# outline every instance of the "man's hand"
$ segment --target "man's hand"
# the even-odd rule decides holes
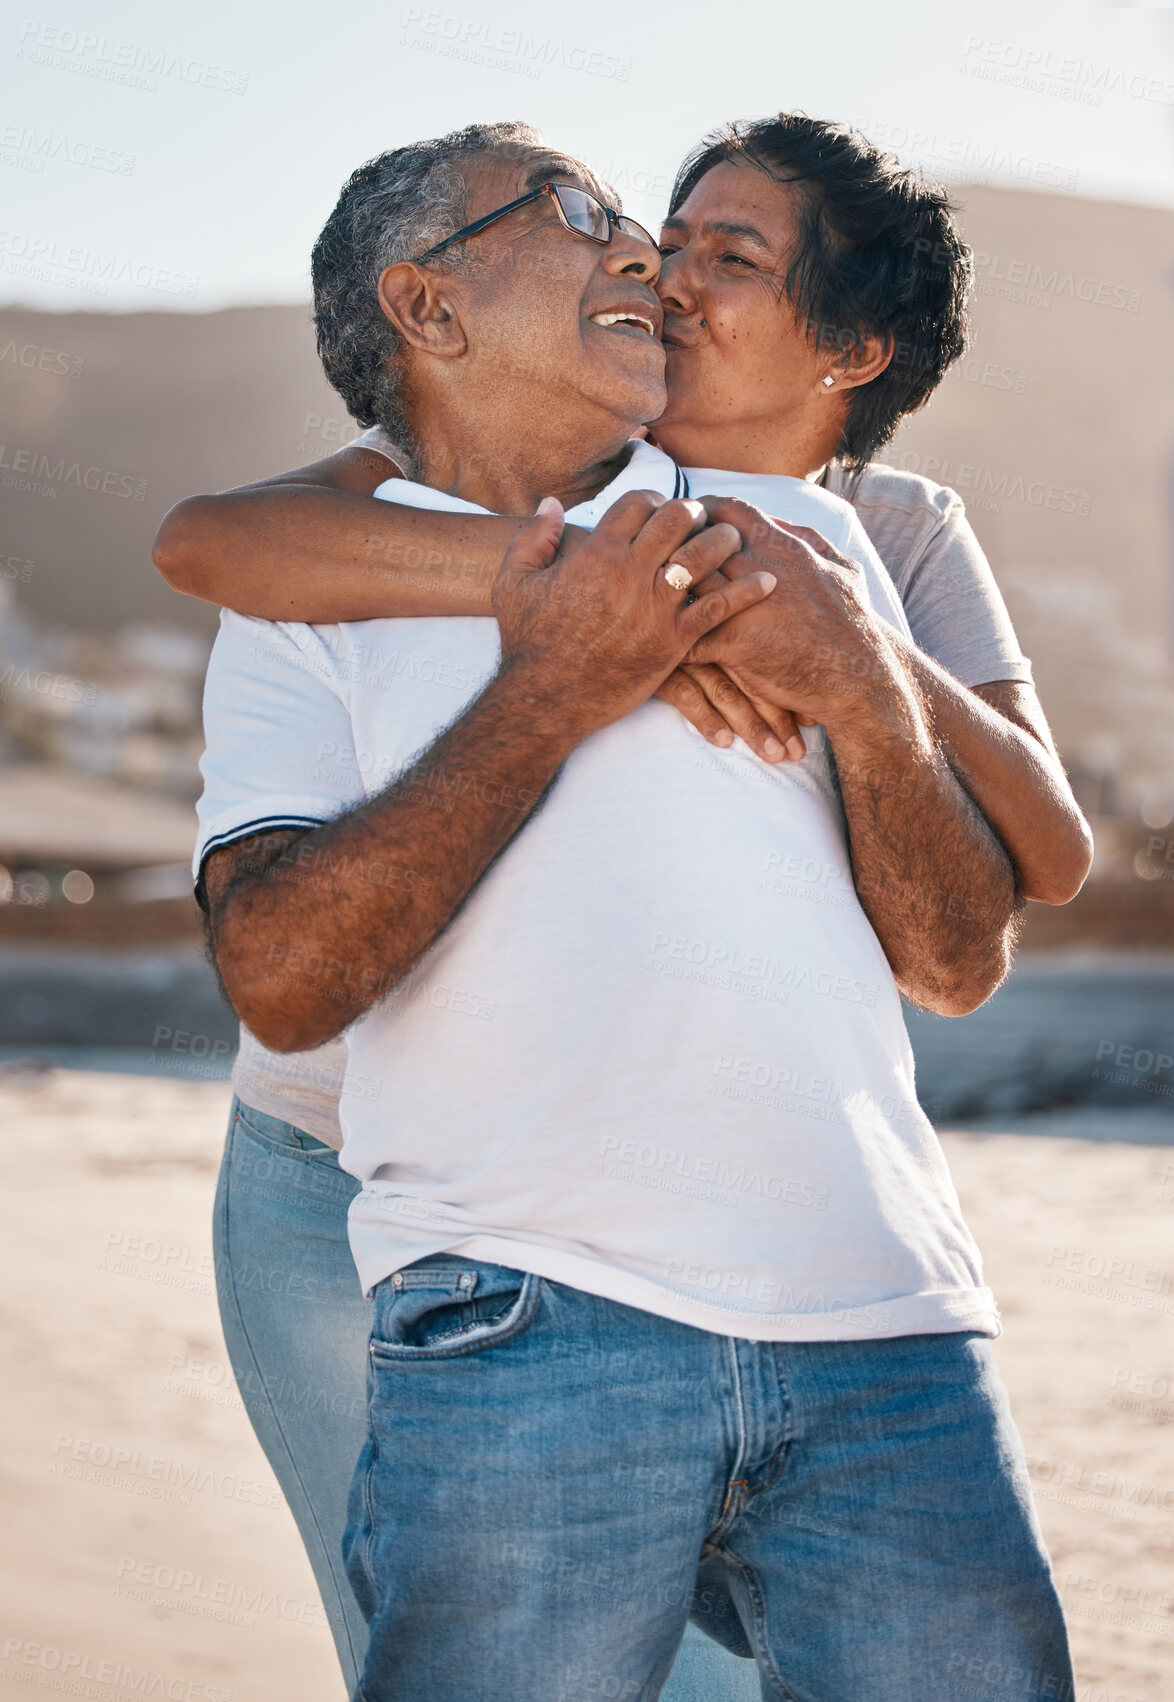
[[[705,632],[770,594],[774,578],[753,572],[733,583],[720,582],[691,605],[664,580],[663,565],[677,559],[699,580],[711,575],[742,541],[730,525],[707,527],[701,506],[634,492],[613,506],[596,530],[555,563],[563,512],[554,502],[519,529],[493,588],[503,645],[500,670],[463,714],[385,792],[308,834],[271,834],[261,843],[227,845],[207,859],[206,884],[216,960],[229,998],[248,1027],[265,1044],[282,1052],[316,1045],[338,1033],[406,975],[444,930],[490,863],[528,818],[572,750],[587,736],[642,704]],[[365,877],[369,868],[397,870],[400,878],[388,884]],[[356,871],[340,881],[339,866]]]
[[[725,522],[708,525],[701,504],[685,500],[665,501],[651,492],[630,492],[613,505],[590,535],[558,554],[563,519],[561,507],[551,499],[520,530],[503,563],[493,589],[493,607],[501,632],[501,674],[511,693],[526,701],[527,713],[558,718],[576,742],[637,708],[657,690],[693,647],[717,626],[735,619],[768,596],[775,586],[774,575],[750,565],[731,583],[718,571],[743,545],[737,528]],[[668,583],[663,569],[674,562],[684,566],[705,591],[692,602]]]
[[[727,749],[738,736],[765,761],[800,760],[807,750],[793,713],[771,702],[750,697],[719,665],[683,663],[669,674],[654,694],[680,712],[710,744]],[[558,566],[592,536],[590,531],[576,525],[564,526],[554,564]],[[720,570],[712,575],[706,589],[714,589],[727,582]],[[687,553],[683,558],[684,565],[692,567]]]

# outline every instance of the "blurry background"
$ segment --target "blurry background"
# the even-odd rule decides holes
[[[937,0],[720,8],[505,4],[237,8],[215,0],[186,15],[108,1],[29,12],[0,26],[0,1049],[0,1104],[9,1106],[15,1224],[31,1237],[21,1365],[38,1362],[55,1316],[37,1267],[41,1194],[59,1165],[88,1175],[62,1256],[116,1334],[128,1288],[149,1306],[118,1375],[140,1399],[147,1378],[165,1439],[202,1399],[208,1449],[254,1449],[222,1362],[205,1254],[207,1208],[235,1029],[204,960],[189,879],[202,675],[217,612],[171,594],[149,565],[152,533],[172,502],[316,458],[358,431],[318,372],[307,308],[309,248],[350,169],[381,149],[478,119],[526,116],[612,181],[632,214],[655,227],[681,153],[716,121],[787,107],[845,120],[954,188],[977,265],[973,348],[887,457],[959,490],[1002,586],[1098,848],[1092,879],[1069,908],[1032,908],[1013,980],[981,1013],[955,1024],[911,1017],[922,1095],[938,1123],[970,1131],[956,1164],[973,1185],[972,1216],[1029,1236],[1006,1251],[1009,1286],[1046,1283],[1054,1244],[1101,1261],[1170,1227],[1171,1171],[1156,1154],[1174,1123],[1174,177],[1174,13],[1168,5],[944,5]],[[0,1632],[0,1697],[61,1672],[61,1650],[138,1660],[240,1696],[282,1694],[333,1695],[330,1659],[306,1574],[289,1585],[305,1614],[256,1611],[240,1646],[197,1590],[145,1592],[108,1617],[141,1503],[49,1482],[72,1370],[21,1388],[29,1549],[19,1538],[22,1610]],[[1068,1592],[1092,1695],[1157,1702],[1172,1601],[1134,1578],[1169,1546],[1123,1529],[1095,1500]],[[1174,1486],[1138,1463],[1170,1417],[1172,1278],[1159,1267],[1152,1306],[1069,1293],[1066,1329],[1076,1354],[1096,1305],[1107,1306],[1083,1437],[1122,1424],[1139,1506],[1174,1508]],[[993,1205],[1027,1138],[1041,1191],[1062,1166],[1074,1216],[1045,1235],[1028,1192]],[[131,1234],[184,1252],[106,1278],[102,1239]],[[194,1534],[153,1503],[171,1570],[193,1571]],[[274,1530],[241,1529],[234,1540],[297,1571],[300,1553]],[[62,1588],[55,1569],[91,1516],[108,1532]],[[1078,1517],[1084,1459],[1078,1439],[1040,1485],[1067,1471],[1064,1507]],[[1118,1204],[1117,1230],[1076,1228],[1106,1188]],[[1104,1370],[1125,1319],[1148,1330],[1146,1346]],[[211,1506],[209,1566],[240,1507]],[[178,1379],[164,1377],[178,1318],[190,1306]],[[1005,1310],[1041,1326],[1037,1291]]]

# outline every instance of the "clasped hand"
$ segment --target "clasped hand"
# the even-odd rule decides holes
[[[711,743],[727,747],[737,735],[768,762],[800,759],[806,753],[801,727],[832,720],[856,705],[887,672],[878,650],[883,644],[872,613],[862,568],[838,552],[815,530],[775,520],[753,506],[734,498],[708,497],[702,500],[710,525],[734,525],[742,537],[742,549],[722,563],[721,580],[734,580],[754,571],[769,571],[778,581],[774,593],[706,635],[656,694],[679,710]]]
[[[627,713],[654,693],[674,706],[714,745],[729,745],[737,735],[768,762],[803,756],[801,726],[824,720],[857,700],[876,672],[869,657],[882,641],[869,608],[862,571],[809,529],[789,526],[734,498],[666,502],[654,493],[631,492],[614,504],[592,532],[564,531],[562,510],[551,502],[519,530],[494,586],[494,604],[502,636],[502,663],[528,702],[556,709],[582,735]],[[670,587],[664,569],[673,562],[685,567],[695,580],[689,597]]]

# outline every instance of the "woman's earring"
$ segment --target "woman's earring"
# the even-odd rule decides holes
[[[828,375],[823,378],[822,382],[825,387],[830,388],[834,387],[835,381],[833,375]]]

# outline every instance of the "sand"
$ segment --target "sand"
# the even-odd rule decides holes
[[[52,1070],[0,1076],[0,1130],[7,1183],[0,1201],[4,1520],[0,1524],[0,1699],[27,1697],[30,1686],[121,1701],[145,1695],[206,1702],[344,1702],[332,1646],[296,1532],[231,1384],[213,1296],[209,1217],[228,1094],[225,1084]],[[1160,1147],[1156,1116],[1108,1112],[1047,1119],[1047,1133],[945,1133],[943,1141],[1006,1322],[998,1354],[1031,1463],[1039,1512],[1070,1619],[1084,1702],[1158,1702],[1174,1693],[1174,1147]]]

